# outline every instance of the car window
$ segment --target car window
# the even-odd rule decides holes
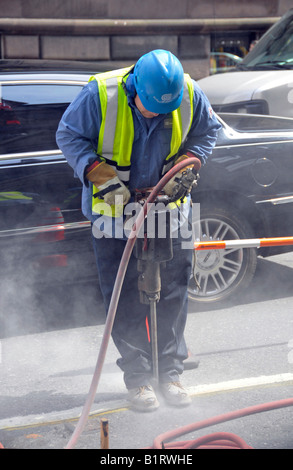
[[[293,126],[293,119],[287,118],[277,118],[268,116],[264,116],[258,115],[257,117],[244,114],[233,113],[231,114],[221,113],[221,117],[223,118],[224,122],[228,124],[230,127],[239,132],[292,132]]]
[[[240,66],[240,67],[251,68],[267,68],[271,69],[275,68],[279,69],[282,68],[289,69],[293,67],[293,23],[292,12],[290,17],[286,17],[281,21],[278,22],[271,28],[267,32],[256,45],[253,49],[245,58]]]
[[[57,149],[55,134],[60,120],[66,108],[81,89],[82,85],[42,84],[2,84],[0,91],[0,154],[37,151],[45,151]]]

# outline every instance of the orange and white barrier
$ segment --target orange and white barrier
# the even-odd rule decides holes
[[[234,248],[257,248],[273,246],[278,246],[293,245],[293,237],[278,237],[274,238],[248,239],[224,240],[216,241],[218,240],[204,241],[199,241],[194,243],[194,250],[198,251],[205,250],[231,249]]]

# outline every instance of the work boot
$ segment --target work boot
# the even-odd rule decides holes
[[[160,388],[161,392],[165,399],[168,404],[175,406],[186,406],[190,404],[191,404],[191,399],[187,392],[181,384],[180,382],[171,382],[169,383],[164,383],[160,385]]]
[[[131,402],[132,408],[138,411],[147,411],[147,412],[156,410],[159,406],[159,402],[151,385],[144,385],[146,386],[141,386],[133,389],[129,389],[129,401]]]

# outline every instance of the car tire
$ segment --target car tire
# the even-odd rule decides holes
[[[214,303],[234,299],[240,290],[246,289],[252,280],[256,269],[257,261],[257,249],[253,248],[237,248],[232,250],[224,250],[194,251],[193,267],[188,290],[189,300],[199,303]],[[252,229],[241,213],[237,213],[236,208],[231,208],[201,204],[200,207],[200,222],[195,222],[194,227],[195,237],[203,241],[214,240],[225,240],[254,238]]]

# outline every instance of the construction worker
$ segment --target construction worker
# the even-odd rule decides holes
[[[170,51],[154,50],[142,56],[133,67],[95,75],[67,109],[62,118],[57,131],[57,144],[83,184],[82,205],[83,214],[93,223],[93,242],[101,288],[106,310],[108,309],[118,268],[128,238],[122,230],[126,219],[126,208],[133,199],[135,189],[153,187],[176,161],[195,156],[204,164],[214,147],[220,125],[213,112],[207,98],[190,76],[184,73],[181,63]],[[142,411],[152,411],[158,407],[160,396],[170,405],[179,406],[189,405],[191,399],[179,380],[184,368],[183,361],[189,356],[184,339],[184,330],[187,314],[187,291],[192,263],[192,249],[182,249],[180,234],[173,241],[173,257],[161,271],[161,291],[157,309],[159,388],[155,390],[152,384],[152,361],[151,348],[146,327],[146,319],[149,314],[149,306],[141,303],[137,286],[138,273],[136,257],[131,254],[120,296],[112,332],[112,338],[121,356],[116,362],[124,373],[124,381],[129,393],[129,399],[134,409]],[[166,194],[172,195],[178,182],[173,177],[164,187]],[[182,203],[183,211],[190,212],[190,195]]]

